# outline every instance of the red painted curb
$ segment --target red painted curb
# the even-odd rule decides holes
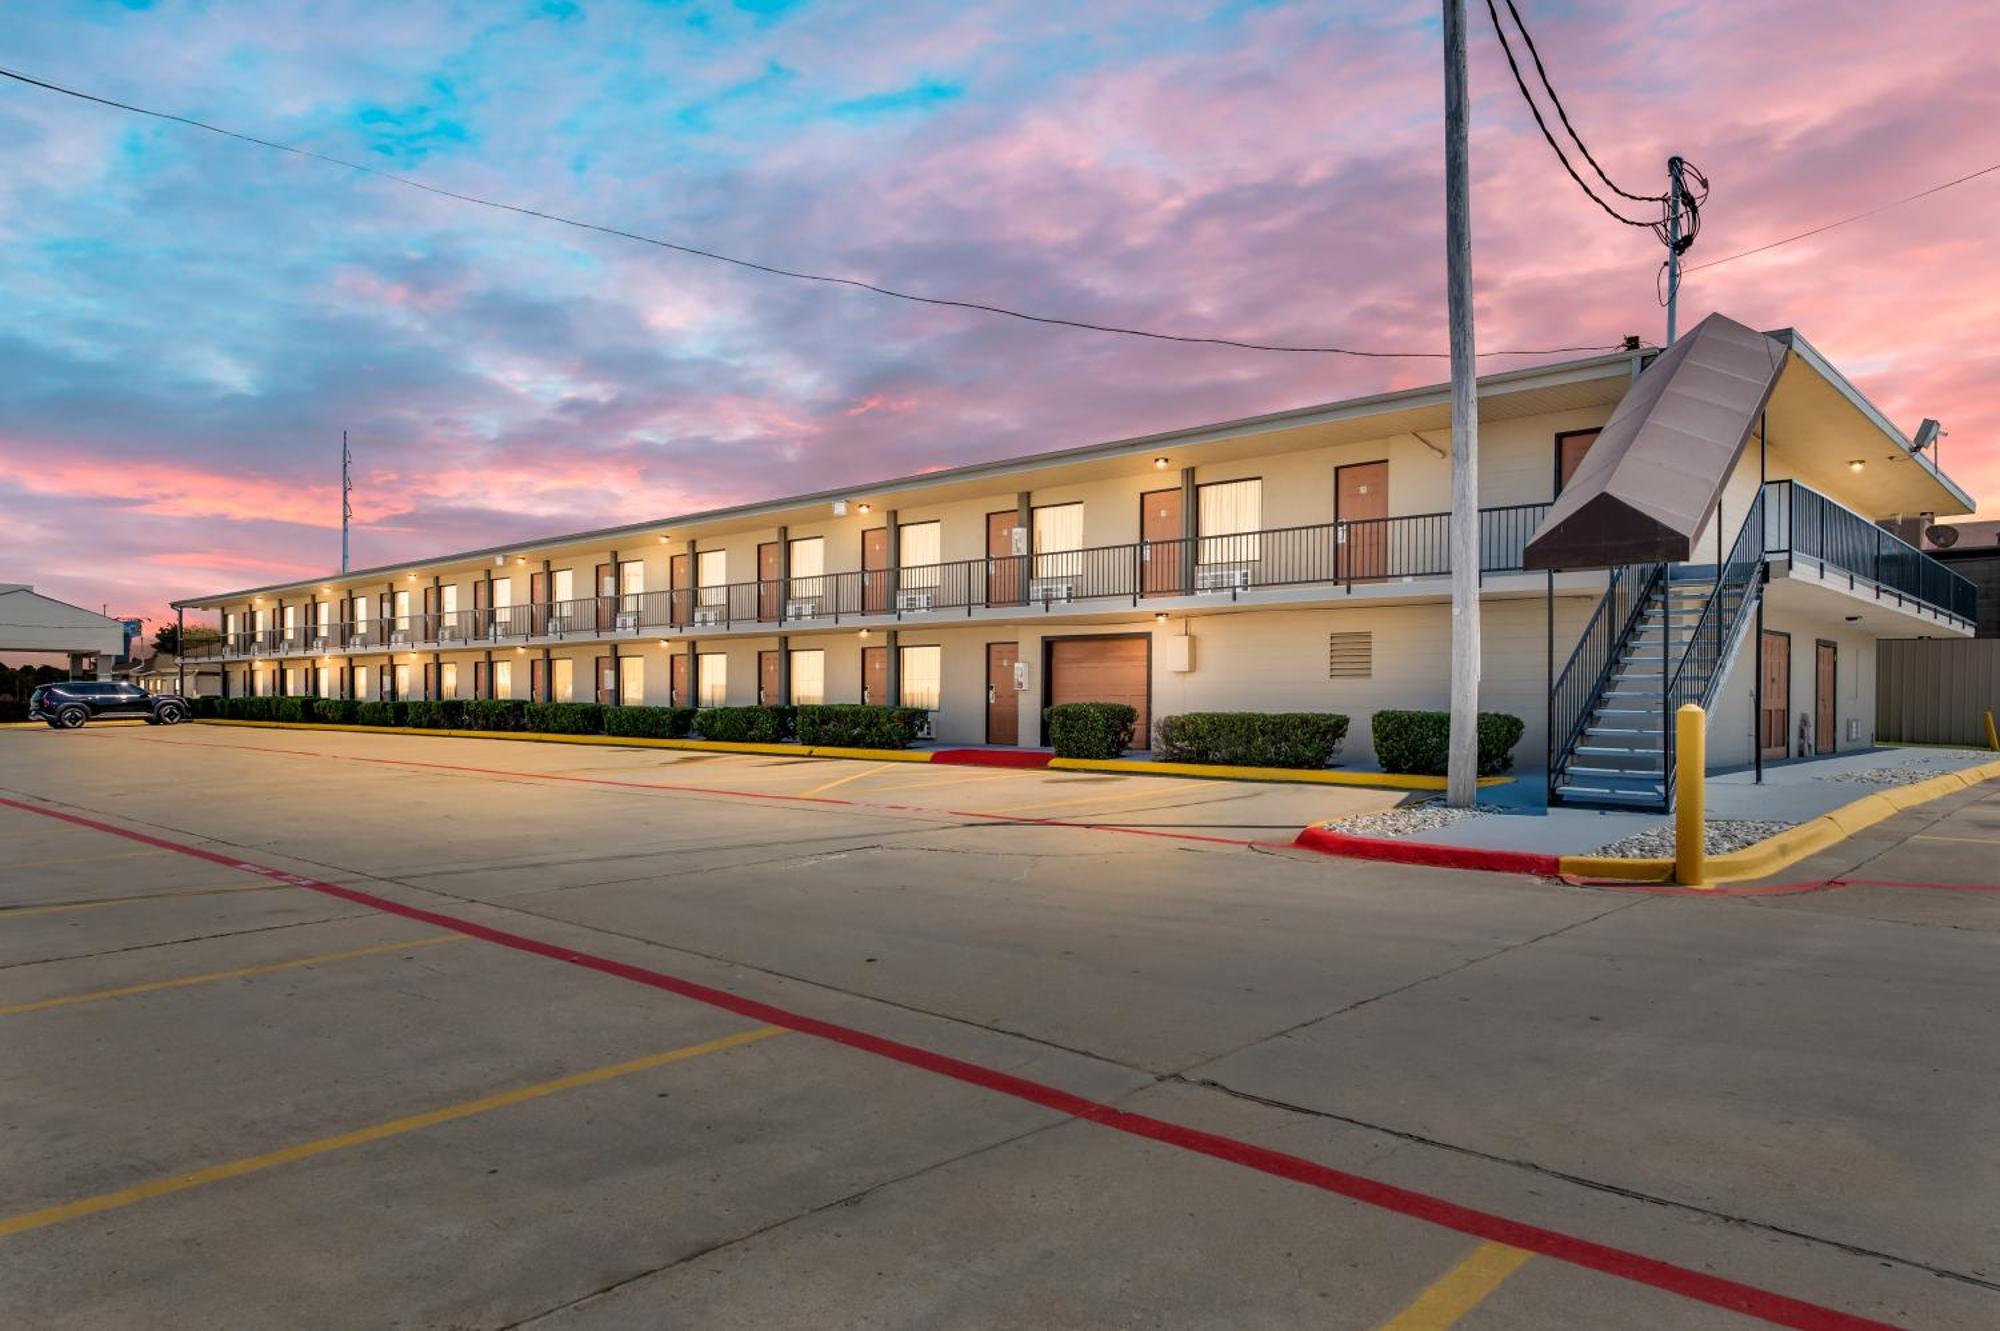
[[[1116,1108],[1052,1086],[896,1040],[797,1013],[707,985],[255,863],[58,810],[0,797],[0,804],[168,850],[677,995],[769,1025],[776,1025],[1014,1098],[1109,1129],[1322,1190],[1362,1204],[1510,1246],[1801,1331],[1897,1331],[1890,1325],[1565,1233],[1539,1227],[1243,1141]]]
[[[1292,845],[1335,856],[1449,868],[1525,874],[1553,877],[1561,875],[1561,857],[1550,854],[1441,845],[1396,839],[1358,837],[1316,826],[1303,829]]]
[[[1051,753],[1017,750],[960,748],[933,750],[930,759],[933,764],[983,766],[1006,768],[1036,769],[1048,767],[1053,757]]]

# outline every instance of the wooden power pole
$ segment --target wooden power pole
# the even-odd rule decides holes
[[[1480,614],[1480,548],[1477,467],[1478,426],[1469,197],[1466,0],[1443,0],[1447,267],[1452,424],[1452,503],[1449,528],[1452,642],[1447,802],[1451,807],[1470,807],[1476,802],[1478,698],[1481,655]]]

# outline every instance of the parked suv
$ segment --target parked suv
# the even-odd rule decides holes
[[[177,694],[152,694],[134,684],[99,681],[69,681],[39,686],[29,697],[29,718],[43,720],[53,728],[80,728],[92,719],[143,718],[150,724],[176,724],[186,720],[191,710],[186,700]]]

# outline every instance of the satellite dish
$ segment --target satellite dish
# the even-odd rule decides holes
[[[1956,527],[1948,525],[1934,525],[1925,530],[1925,538],[1934,547],[1940,549],[1948,549],[1955,545],[1961,534]]]

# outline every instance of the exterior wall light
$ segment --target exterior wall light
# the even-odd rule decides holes
[[[1859,473],[1865,468],[1865,461],[1861,459],[1855,459],[1848,462],[1848,467],[1851,472]]]
[[[867,503],[861,503],[858,508],[859,513],[865,515],[872,511],[871,505]]]
[[[870,630],[866,628],[863,628],[858,631],[860,637],[864,639],[870,637]]]
[[[1164,612],[1158,612],[1153,616],[1156,623],[1164,624],[1168,622],[1169,615]]]
[[[1165,470],[1169,465],[1169,459],[1164,456],[1160,456],[1153,459],[1153,464],[1156,469]]]

